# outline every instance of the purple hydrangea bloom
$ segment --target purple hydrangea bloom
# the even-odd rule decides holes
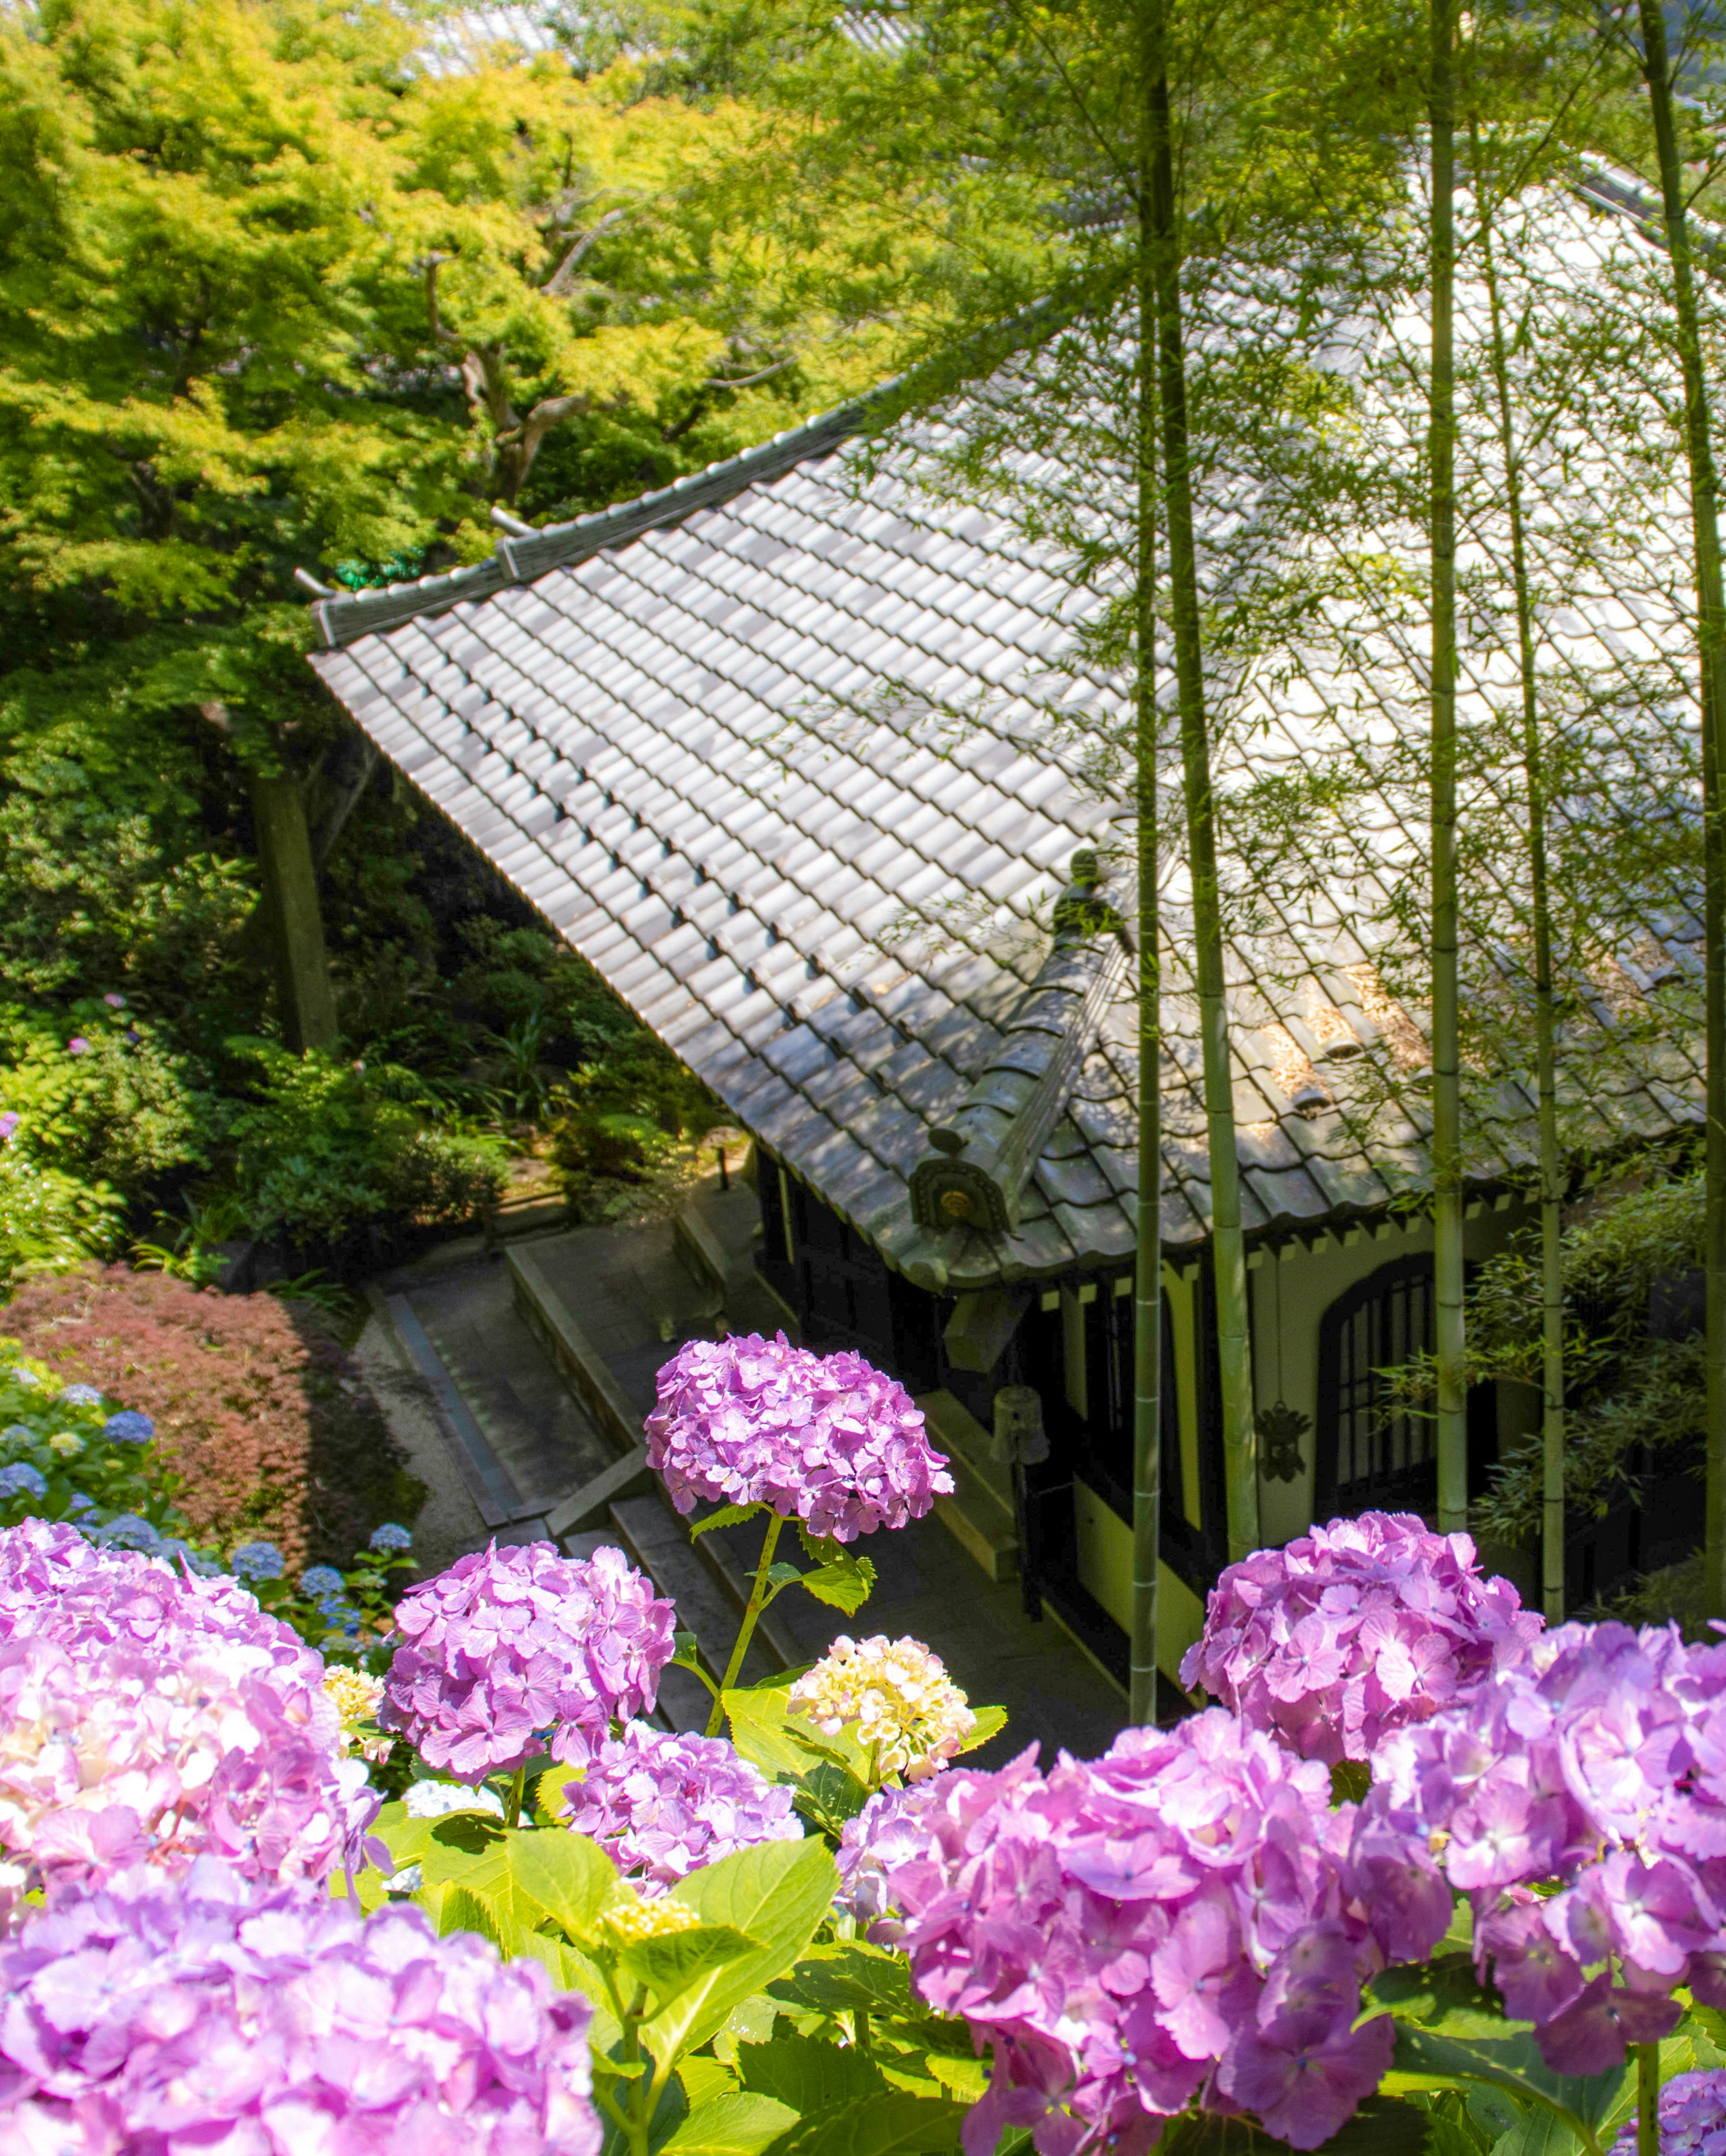
[[[941,1800],[943,1776],[906,1786],[884,1788],[871,1797],[860,1813],[844,1825],[835,1858],[841,1881],[838,1903],[844,1912],[866,1925],[887,1919],[895,1910],[891,1882],[900,1867],[925,1853],[930,1837],[924,1819],[932,1804]]]
[[[323,1661],[228,1578],[203,1579],[146,1557],[95,1549],[70,1527],[28,1522],[0,1533],[0,1845],[52,1881],[97,1876],[146,1857],[157,1866],[182,1870],[200,1854],[217,1853],[251,1876],[322,1878],[353,1856],[378,1804],[362,1762],[347,1759],[338,1713],[323,1691]]]
[[[23,1494],[39,1498],[45,1494],[47,1487],[46,1480],[34,1466],[27,1462],[15,1462],[0,1469],[0,1498],[9,1498]]]
[[[582,1779],[565,1785],[566,1824],[604,1845],[621,1873],[632,1878],[645,1896],[660,1895],[694,1870],[758,1843],[804,1838],[791,1788],[772,1785],[724,1739],[665,1733],[634,1722],[618,1739],[607,1739],[594,1750]]]
[[[123,1009],[126,1006],[126,999],[123,993],[116,992],[106,992],[102,999],[108,1007],[116,1010]]]
[[[1380,2082],[1394,2048],[1388,2016],[1354,2029],[1364,1979],[1382,1959],[1342,1876],[1354,1807],[1331,1810],[1328,1774],[1215,1709],[1166,1732],[1132,1727],[1094,1763],[1062,1757],[1046,1777],[1035,1768],[1035,1748],[992,1775],[953,1768],[924,1786],[912,1825],[923,1845],[897,1861],[885,1885],[900,1915],[873,1929],[907,1950],[917,1989],[938,2011],[963,2015],[994,2053],[989,2090],[963,2124],[966,2156],[989,2156],[1004,2127],[1030,2126],[1040,2156],[1065,2156],[1082,2143],[1141,2155],[1167,2119],[1194,2102],[1254,2112],[1272,2134],[1303,2150],[1325,2143]]]
[[[470,1932],[439,1938],[419,1909],[393,1905],[364,1919],[352,1904],[305,1885],[259,1888],[207,1860],[178,1881],[141,1866],[88,1893],[64,1896],[0,1950],[0,1980],[9,2005],[0,2040],[0,2140],[30,2150],[162,2152],[218,2146],[259,2156],[412,2149],[416,2156],[597,2156],[602,2135],[590,2100],[587,2002],[557,1993],[532,1958],[501,1964],[493,1946]]]
[[[944,1459],[928,1446],[922,1416],[902,1387],[849,1350],[823,1358],[789,1344],[782,1333],[773,1342],[753,1334],[719,1342],[690,1341],[658,1374],[656,1407],[645,1423],[649,1465],[662,1475],[677,1510],[688,1514],[698,1502],[770,1505],[783,1517],[798,1517],[813,1534],[848,1542],[881,1527],[898,1527],[928,1512],[936,1496],[953,1491]]]
[[[148,1443],[154,1436],[154,1424],[151,1417],[137,1410],[122,1409],[109,1416],[104,1424],[104,1435],[112,1441],[141,1445]]]
[[[0,1113],[0,1142],[9,1142],[18,1129],[21,1120],[18,1111],[8,1110]]]
[[[1181,1683],[1205,1691],[1307,1758],[1366,1761],[1386,1732],[1425,1718],[1495,1667],[1521,1656],[1544,1623],[1504,1578],[1482,1578],[1470,1537],[1431,1533],[1415,1515],[1371,1512],[1312,1529],[1281,1549],[1260,1551],[1225,1569],[1210,1594],[1204,1631],[1181,1663]]]
[[[60,1400],[66,1404],[81,1406],[98,1406],[101,1404],[104,1396],[100,1389],[85,1383],[75,1383],[64,1386],[59,1396]]]
[[[630,1717],[652,1708],[660,1673],[675,1652],[673,1609],[614,1548],[601,1547],[589,1560],[565,1559],[549,1542],[501,1548],[495,1543],[414,1589],[395,1609],[403,1641],[392,1661],[379,1726],[404,1735],[429,1766],[472,1783],[549,1750],[558,1761],[583,1765],[607,1735],[612,1717]]]
[[[1676,1629],[1570,1625],[1544,1633],[1523,1661],[1496,1671],[1450,1708],[1387,1738],[1374,1758],[1374,1784],[1354,1826],[1354,1887],[1371,1907],[1380,1943],[1392,1959],[1423,1959],[1447,1927],[1451,1889],[1472,1899],[1477,1958],[1491,1971],[1512,2015],[1533,2022],[1544,2058],[1559,2073],[1595,2073],[1622,2061],[1626,2047],[1669,2034],[1680,2010],[1671,1994],[1686,1984],[1703,2004],[1726,2007],[1726,1645],[1687,1648]],[[1557,1881],[1560,1892],[1537,1896],[1532,1889]]]
[[[73,1035],[68,1041],[68,1052],[75,1056],[89,1053],[90,1044],[87,1039],[80,1035]]]
[[[1659,2093],[1658,2105],[1660,2156],[1726,2156],[1726,2071],[1716,2069],[1679,2074],[1665,2082]],[[1626,2125],[1610,2156],[1637,2156],[1637,2126],[1634,2118]]]

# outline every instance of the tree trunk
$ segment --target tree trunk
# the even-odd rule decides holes
[[[1548,790],[1538,713],[1532,606],[1528,574],[1520,459],[1513,424],[1506,343],[1487,198],[1476,136],[1476,200],[1490,312],[1492,367],[1505,473],[1518,649],[1533,934],[1541,1240],[1543,1450],[1542,1608],[1549,1625],[1563,1621],[1564,1592],[1564,1307],[1561,1241],[1565,1178],[1559,1139],[1556,1086],[1556,1027],[1553,978],[1550,897],[1546,839]]]
[[[1456,866],[1454,283],[1454,105],[1452,0],[1431,0],[1431,316],[1429,446],[1431,530],[1431,797],[1434,1225],[1438,1525],[1443,1533],[1466,1527],[1467,1508],[1467,1401],[1464,1378],[1464,1284]]]
[[[1160,928],[1158,884],[1158,716],[1155,671],[1156,486],[1153,234],[1148,213],[1153,158],[1148,89],[1154,71],[1145,64],[1141,84],[1146,91],[1138,163],[1138,341],[1135,369],[1135,435],[1138,452],[1137,642],[1135,755],[1138,971],[1138,1165],[1134,1319],[1133,1558],[1129,1717],[1135,1724],[1155,1722],[1158,1691],[1158,1568],[1160,1562],[1162,1368]]]
[[[1158,377],[1176,674],[1194,928],[1194,968],[1200,1011],[1226,1494],[1228,1556],[1235,1562],[1259,1546],[1258,1484],[1247,1290],[1233,1103],[1229,1029],[1224,993],[1223,939],[1191,497],[1179,241],[1166,53],[1165,0],[1148,0],[1146,21],[1150,54],[1147,102],[1152,233],[1151,260],[1158,345]]]
[[[1726,593],[1723,593],[1718,494],[1682,170],[1677,140],[1665,22],[1659,0],[1639,0],[1644,65],[1658,159],[1664,228],[1672,268],[1679,352],[1682,376],[1698,600],[1703,811],[1706,1081],[1705,1187],[1706,1386],[1705,1610],[1709,1615],[1726,1615],[1726,827],[1721,797],[1722,731],[1726,726]]]
[[[254,838],[263,884],[263,907],[270,933],[284,1034],[295,1051],[333,1047],[337,1030],[303,798],[298,782],[286,773],[270,776],[254,770],[249,779]]]

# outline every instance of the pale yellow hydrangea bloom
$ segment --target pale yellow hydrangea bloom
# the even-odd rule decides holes
[[[891,1642],[880,1635],[860,1642],[841,1635],[823,1660],[791,1686],[789,1710],[807,1717],[829,1736],[850,1727],[860,1744],[872,1753],[877,1778],[894,1774],[915,1782],[940,1771],[958,1753],[977,1724],[963,1692],[949,1681],[942,1660],[922,1643],[908,1637]]]
[[[84,1440],[74,1433],[62,1431],[51,1435],[48,1440],[49,1449],[59,1457],[67,1459],[75,1458],[82,1455],[85,1448]]]
[[[386,1758],[393,1741],[377,1731],[376,1713],[385,1689],[383,1678],[344,1666],[331,1666],[326,1669],[322,1688],[339,1714],[344,1738],[350,1750],[358,1740],[362,1756],[376,1761]]]
[[[685,1903],[665,1897],[653,1900],[639,1898],[620,1902],[605,1912],[604,1922],[622,1944],[629,1945],[696,1928],[701,1921],[696,1911]]]

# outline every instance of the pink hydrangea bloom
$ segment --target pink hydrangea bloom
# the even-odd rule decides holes
[[[1381,1959],[1342,1875],[1354,1808],[1330,1809],[1328,1774],[1214,1709],[1169,1731],[1130,1728],[1096,1762],[1062,1758],[1046,1777],[1035,1769],[1035,1748],[993,1775],[952,1769],[926,1786],[911,1826],[927,1840],[895,1865],[885,1884],[900,1916],[874,1929],[907,1949],[917,1990],[940,2012],[963,2015],[994,2053],[990,2087],[963,2129],[967,2156],[989,2156],[1004,2127],[1030,2126],[1041,2156],[1066,2156],[1081,2142],[1140,2156],[1172,2116],[1194,2102],[1254,2112],[1270,2133],[1304,2150],[1327,2141],[1379,2082],[1394,2047],[1386,2017],[1354,2029],[1364,1979]]]
[[[208,1859],[177,1882],[144,1868],[116,1876],[98,1891],[64,1896],[0,1950],[0,1987],[9,2003],[0,2032],[0,2138],[8,2148],[59,2156],[167,2156],[167,2151],[218,2147],[254,2156],[596,2156],[602,2139],[590,2098],[587,2003],[574,1994],[554,1994],[544,1970],[531,1958],[501,1964],[494,1947],[471,1933],[438,1938],[419,1909],[393,1906],[363,1919],[352,1904],[305,1885],[259,1888]]]
[[[789,1344],[782,1333],[771,1342],[758,1335],[688,1343],[659,1372],[656,1408],[645,1421],[649,1465],[661,1474],[677,1510],[687,1514],[698,1502],[769,1505],[783,1517],[799,1517],[813,1534],[846,1543],[881,1527],[898,1527],[927,1513],[936,1496],[953,1491],[944,1459],[928,1445],[922,1416],[902,1386],[848,1350],[824,1358]]]
[[[404,1735],[429,1765],[470,1784],[549,1751],[556,1760],[582,1765],[606,1736],[614,1715],[627,1719],[653,1707],[659,1676],[675,1650],[673,1609],[614,1548],[603,1547],[588,1560],[565,1559],[549,1542],[501,1548],[494,1543],[410,1592],[394,1612],[402,1638],[388,1675],[379,1727]]]
[[[1522,1662],[1492,1674],[1451,1708],[1386,1738],[1374,1758],[1374,1784],[1355,1825],[1353,1873],[1387,1953],[1396,1960],[1423,1959],[1447,1927],[1452,1888],[1474,1903],[1476,1956],[1491,1971],[1512,2016],[1533,2022],[1546,2061],[1561,2073],[1598,2073],[1623,2061],[1625,2046],[1664,2037],[1679,2017],[1672,1991],[1686,1984],[1703,2004],[1726,2007],[1726,1646],[1687,1647],[1675,1629],[1570,1625],[1544,1633]],[[1537,1897],[1533,1887],[1556,1880],[1562,1891]]]
[[[646,1897],[661,1894],[696,1869],[758,1843],[803,1838],[792,1789],[771,1785],[723,1739],[660,1732],[636,1722],[596,1748],[582,1780],[565,1785],[568,1826],[604,1844],[621,1873],[632,1878]]]
[[[1415,1515],[1371,1512],[1315,1528],[1280,1549],[1260,1551],[1225,1569],[1210,1594],[1204,1631],[1182,1662],[1180,1676],[1300,1753],[1329,1763],[1369,1759],[1384,1732],[1423,1719],[1498,1665],[1518,1658],[1543,1625],[1506,1579],[1481,1577],[1472,1541],[1467,1534],[1436,1535]]]
[[[285,1623],[262,1611],[254,1596],[227,1575],[201,1578],[161,1558],[93,1546],[71,1525],[31,1520],[0,1532],[0,1643],[16,1638],[48,1640],[74,1651],[94,1645],[121,1645],[147,1650],[177,1630],[191,1630],[254,1650],[279,1675],[311,1685],[321,1684],[324,1662]]]
[[[1658,2102],[1660,2156],[1726,2156],[1726,2070],[1706,2070],[1676,2075],[1661,2087]],[[1637,2156],[1637,2123],[1633,2118],[1624,2128],[1610,2156]]]
[[[378,1803],[362,1760],[347,1759],[338,1710],[323,1691],[323,1661],[229,1579],[195,1579],[145,1555],[93,1549],[69,1528],[32,1522],[0,1533],[0,1848],[50,1882],[91,1878],[141,1860],[177,1871],[203,1854],[218,1853],[250,1876],[322,1878],[354,1856]]]

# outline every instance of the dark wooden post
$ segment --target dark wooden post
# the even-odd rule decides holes
[[[254,829],[285,1035],[295,1051],[331,1049],[337,1038],[337,1027],[303,796],[298,782],[287,773],[270,775],[254,770],[249,774]]]

